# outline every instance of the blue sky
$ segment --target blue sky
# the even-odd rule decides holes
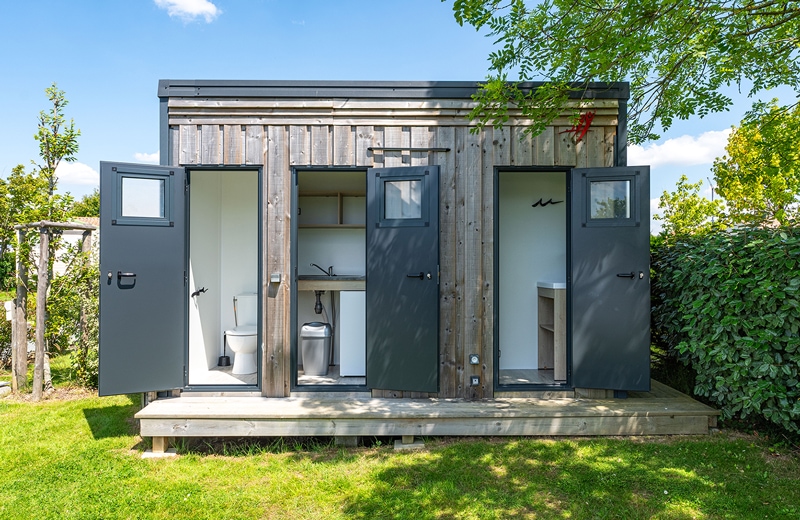
[[[159,143],[157,83],[159,79],[414,80],[484,80],[493,41],[469,27],[460,27],[452,17],[451,2],[425,0],[30,0],[5,3],[0,16],[0,67],[6,80],[0,82],[0,176],[6,177],[17,163],[28,165],[38,158],[38,143],[33,139],[38,112],[48,107],[44,91],[54,80],[71,101],[65,112],[82,132],[77,162],[59,171],[60,189],[79,197],[97,187],[99,161],[156,162]],[[739,95],[732,111],[677,123],[657,142],[629,150],[629,164],[650,164],[652,175],[651,199],[656,199],[663,190],[672,190],[682,172],[693,180],[709,178],[712,159],[723,154],[728,128],[737,123],[752,102]]]

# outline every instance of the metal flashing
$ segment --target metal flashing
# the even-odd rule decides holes
[[[183,97],[218,97],[241,98],[264,97],[291,98],[346,98],[351,97],[397,99],[421,99],[436,98],[469,99],[480,89],[480,82],[462,81],[323,81],[259,80],[187,80],[159,79],[158,98]],[[580,92],[574,92],[571,97],[577,99],[629,99],[629,84],[624,82],[609,83],[593,82],[585,86],[579,82],[572,85],[584,89]],[[546,84],[542,82],[523,82],[518,85],[523,89],[536,89]]]

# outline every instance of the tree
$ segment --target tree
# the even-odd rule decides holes
[[[723,220],[723,203],[719,200],[710,200],[700,195],[700,189],[703,183],[702,181],[693,184],[688,182],[688,178],[683,174],[677,183],[676,190],[670,193],[664,191],[660,198],[659,209],[664,211],[662,215],[654,214],[653,218],[664,222],[660,235],[667,239],[683,235],[703,233],[721,227]]]
[[[85,217],[99,217],[99,190],[95,189],[91,194],[86,194],[79,200],[74,203],[71,212],[72,216]]]
[[[49,111],[41,111],[38,118],[38,127],[37,134],[33,137],[39,142],[40,154],[43,163],[37,166],[40,174],[48,183],[48,195],[52,200],[57,183],[56,170],[61,161],[71,162],[75,161],[79,147],[77,139],[80,135],[80,130],[76,129],[72,118],[67,125],[63,112],[68,103],[64,91],[58,89],[55,82],[44,91],[52,105]]]
[[[800,217],[797,200],[800,195],[800,105],[796,105],[793,110],[786,110],[774,101],[768,104],[758,104],[729,136],[725,156],[716,160],[713,169],[719,192],[726,200],[731,222],[738,224],[761,225],[765,223],[777,222],[784,225]]]
[[[26,172],[23,164],[12,168],[12,172],[6,180],[0,178],[0,253],[4,254],[10,250],[15,241],[15,233],[13,228],[15,224],[36,220],[41,216],[40,209],[45,203],[44,196],[48,184],[40,177]]]
[[[470,115],[481,125],[500,126],[507,120],[509,104],[515,105],[533,122],[530,131],[536,135],[563,111],[570,92],[581,92],[592,82],[630,81],[631,97],[628,106],[629,138],[634,144],[659,137],[653,132],[657,124],[666,131],[675,118],[686,119],[728,109],[733,101],[720,90],[729,86],[738,86],[752,96],[765,89],[785,85],[800,92],[800,66],[797,59],[800,40],[800,2],[769,0],[707,0],[696,2],[681,0],[596,0],[591,2],[576,0],[454,0],[454,15],[459,24],[469,23],[478,30],[487,27],[500,47],[488,56],[491,64],[488,80],[476,96],[478,104]],[[550,82],[545,87],[528,92],[507,81],[510,73],[518,74],[519,81],[544,80]]]
[[[52,106],[48,111],[41,111],[38,118],[38,130],[34,138],[39,141],[41,164],[38,165],[38,174],[47,184],[47,192],[43,207],[48,221],[65,220],[72,203],[71,197],[54,194],[57,183],[56,170],[61,161],[73,162],[79,147],[77,139],[81,132],[75,128],[73,119],[67,124],[63,111],[68,103],[64,92],[54,83],[44,91]],[[43,386],[51,387],[45,330],[48,319],[46,300],[52,278],[52,262],[57,244],[53,239],[52,227],[42,226],[39,233],[40,251],[37,286],[36,335],[33,387],[33,398],[37,401],[41,398]]]

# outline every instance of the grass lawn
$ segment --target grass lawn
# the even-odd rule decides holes
[[[100,398],[85,395],[77,399],[38,403],[0,399],[0,518],[165,518],[253,519],[260,518],[324,519],[437,518],[731,518],[800,518],[800,457],[765,445],[753,437],[724,432],[700,438],[602,439],[427,439],[427,449],[419,452],[393,452],[387,439],[368,448],[337,448],[323,439],[301,441],[268,439],[226,444],[182,443],[176,459],[144,460],[139,457],[145,446],[131,417],[139,407],[138,395]]]

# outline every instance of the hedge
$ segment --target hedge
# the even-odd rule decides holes
[[[683,362],[691,365],[696,372],[695,394],[706,398],[720,408],[724,418],[741,417],[756,414],[793,432],[800,432],[800,388],[798,384],[800,360],[800,227],[779,229],[733,230],[683,238],[654,246],[652,263],[653,341],[674,350]]]

